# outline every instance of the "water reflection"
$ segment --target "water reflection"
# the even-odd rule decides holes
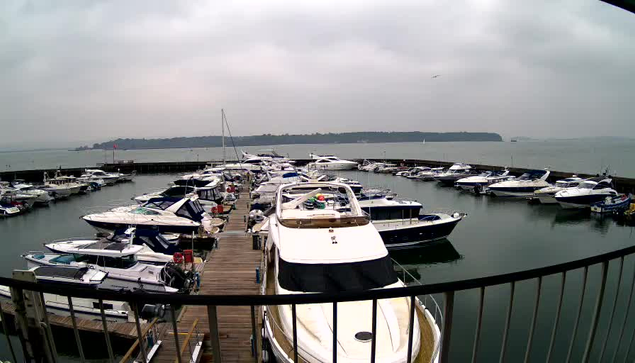
[[[598,232],[603,235],[607,234],[611,225],[614,223],[612,218],[605,216],[590,213],[588,210],[576,210],[560,209],[555,215],[552,226],[559,225],[570,226],[586,224],[593,230]]]
[[[410,265],[430,265],[453,262],[457,261],[463,258],[448,239],[444,239],[439,241],[433,242],[426,245],[406,249],[394,250],[390,251],[391,257],[403,266],[407,268]]]

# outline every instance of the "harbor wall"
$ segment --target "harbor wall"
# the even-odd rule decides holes
[[[154,162],[143,162],[139,163],[131,162],[100,164],[93,167],[74,168],[60,169],[64,175],[80,176],[86,168],[99,168],[109,172],[119,171],[123,173],[128,173],[135,171],[140,174],[175,173],[192,172],[203,168],[209,164],[222,164],[221,160],[215,161]],[[55,173],[56,169],[38,169],[36,170],[8,171],[0,172],[0,180],[9,181],[16,179],[23,179],[30,182],[42,182],[45,171],[51,178]],[[367,159],[371,161],[377,161],[393,163],[402,166],[415,166],[448,167],[455,162],[418,159]],[[635,178],[629,178],[612,176],[617,191],[624,193],[635,193]],[[595,174],[576,173],[564,171],[551,171],[549,181],[553,181],[576,175],[584,178],[596,176]],[[469,164],[477,170],[493,170],[502,169],[503,166],[484,164]],[[513,175],[518,175],[533,169],[517,167],[507,167]],[[310,163],[311,159],[294,159],[299,167]],[[235,163],[235,160],[228,160],[227,163]],[[363,159],[356,159],[361,163]]]

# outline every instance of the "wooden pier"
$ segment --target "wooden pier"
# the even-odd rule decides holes
[[[110,335],[126,339],[137,339],[137,331],[134,323],[124,322],[115,323],[110,321],[108,324],[108,330]],[[76,318],[78,330],[84,332],[103,334],[103,325],[101,321],[78,318]],[[50,324],[54,326],[73,330],[72,320],[70,316],[65,316],[50,314],[48,316]],[[8,302],[2,302],[2,311],[9,317],[15,317],[15,309],[12,303]],[[148,324],[144,323],[141,326],[143,330]]]
[[[245,216],[249,213],[248,193],[243,190],[230,216],[224,231],[218,235],[219,240],[218,247],[209,254],[201,273],[201,288],[199,293],[205,295],[215,295],[258,294],[261,286],[256,282],[256,268],[261,267],[262,251],[253,249],[251,235],[246,232]],[[218,306],[217,311],[222,362],[255,362],[251,350],[251,341],[252,329],[250,307]],[[185,306],[178,321],[179,343],[182,347],[192,328],[205,334],[201,362],[213,362],[210,342],[208,312],[206,306]],[[170,327],[161,338],[163,342],[152,362],[175,363],[176,355],[176,347],[173,333]],[[187,348],[182,353],[182,362],[189,362],[189,352]],[[257,335],[260,331],[260,321],[257,307],[256,310]]]

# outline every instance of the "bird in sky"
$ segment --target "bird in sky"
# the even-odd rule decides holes
[[[434,76],[430,78],[434,78],[433,79],[441,76],[437,74],[438,75],[434,75]]]

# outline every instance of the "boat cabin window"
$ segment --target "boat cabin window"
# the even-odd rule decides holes
[[[534,172],[528,172],[521,175],[517,180],[536,180],[542,177],[545,173],[543,172],[536,171]]]
[[[194,191],[194,187],[187,187],[179,186],[177,187],[173,187],[168,189],[163,193],[162,194],[166,196],[173,197],[181,197]]]
[[[593,189],[603,189],[610,188],[612,187],[610,183],[605,181],[602,181],[598,183]]]
[[[198,221],[202,220],[202,215],[204,211],[198,200],[183,204],[175,214],[178,216],[186,218],[193,220]]]
[[[144,206],[148,208],[154,208],[158,209],[165,210],[171,206],[179,200],[164,200],[160,199],[152,200],[151,198],[151,200],[147,202]]]
[[[583,182],[578,185],[578,188],[583,189],[594,189],[594,188],[597,184],[593,182]]]
[[[113,310],[114,307],[113,304],[105,303],[102,302],[103,308],[106,310]],[[100,305],[99,302],[93,302],[93,308],[96,309],[100,309]]]
[[[116,257],[109,257],[90,255],[78,255],[73,255],[75,261],[79,263],[80,262],[91,264],[93,264],[104,267],[116,268],[125,269],[133,267],[137,262],[134,256]]]
[[[287,262],[280,258],[279,265],[278,279],[281,287],[287,290],[299,292],[333,293],[374,289],[383,287],[394,283],[398,281],[389,255],[378,259],[366,261],[334,264],[308,264]]]
[[[402,209],[396,208],[362,208],[365,212],[370,214],[370,218],[374,221],[383,220],[392,220],[401,219],[418,218],[419,214],[419,207],[415,208]]]

